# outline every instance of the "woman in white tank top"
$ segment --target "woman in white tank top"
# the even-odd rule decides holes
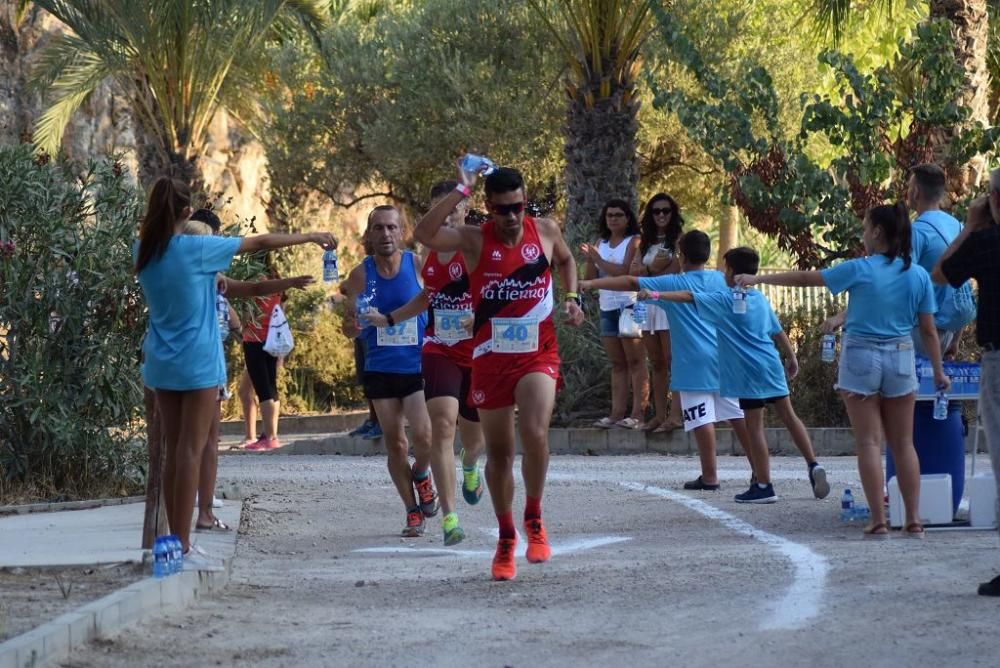
[[[637,276],[655,276],[679,272],[680,267],[676,254],[676,243],[681,234],[683,222],[678,206],[671,196],[664,193],[657,193],[646,204],[641,220],[641,242],[628,271]],[[672,393],[668,410],[667,401],[671,355],[669,323],[665,311],[658,306],[649,303],[643,337],[644,344],[652,366],[652,389],[656,416],[645,426],[655,433],[669,432],[683,425],[680,413],[680,401],[677,393]]]
[[[599,295],[601,340],[612,367],[611,389],[612,403],[610,415],[597,421],[594,425],[603,428],[616,427],[634,429],[642,427],[648,393],[648,378],[646,370],[644,349],[640,338],[620,330],[619,325],[623,310],[630,316],[637,294],[601,290]],[[603,207],[599,223],[600,238],[595,245],[581,244],[581,250],[586,260],[586,278],[626,275],[639,246],[638,223],[631,206],[623,200],[611,199]],[[626,412],[630,387],[632,391],[632,411],[627,417]]]

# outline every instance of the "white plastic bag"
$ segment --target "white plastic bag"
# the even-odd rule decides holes
[[[263,348],[264,351],[275,357],[281,357],[285,356],[293,349],[294,345],[293,337],[286,317],[280,305],[276,305],[272,311],[268,333]]]

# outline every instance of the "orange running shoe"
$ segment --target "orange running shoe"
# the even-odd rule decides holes
[[[439,505],[438,496],[434,488],[430,474],[423,480],[419,481],[414,480],[414,486],[419,504],[424,517],[429,518],[435,516],[439,509]]]
[[[496,552],[492,564],[492,575],[494,580],[501,581],[514,579],[516,572],[515,556],[516,538],[514,539],[499,539],[497,545]]]
[[[546,533],[541,518],[528,520],[524,521],[524,529],[527,536],[528,544],[526,557],[529,562],[536,563],[544,562],[549,560],[551,556],[551,549],[548,542]]]

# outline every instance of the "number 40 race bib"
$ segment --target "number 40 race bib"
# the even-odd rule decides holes
[[[418,336],[416,319],[410,319],[391,326],[377,328],[377,335],[376,342],[378,346],[390,347],[391,346],[416,346]]]
[[[537,318],[491,318],[492,338],[492,351],[498,353],[523,353],[534,352],[538,350],[539,327]]]

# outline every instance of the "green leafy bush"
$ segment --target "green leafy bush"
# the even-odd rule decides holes
[[[138,285],[132,273],[131,247],[141,210],[141,198],[116,161],[94,161],[83,169],[33,156],[29,146],[0,147],[0,240],[4,245],[0,260],[0,498],[15,493],[48,497],[123,493],[135,489],[145,451],[131,444],[141,425],[142,389],[138,354],[146,318]]]

